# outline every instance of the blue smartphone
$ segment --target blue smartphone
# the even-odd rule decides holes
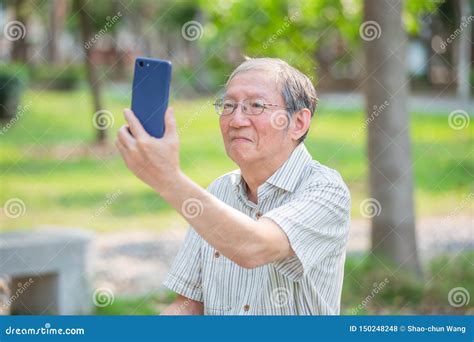
[[[135,61],[132,95],[132,103],[131,108],[147,132],[151,135],[157,138],[163,137],[165,129],[164,116],[168,105],[172,65],[170,61],[157,59],[138,57]]]

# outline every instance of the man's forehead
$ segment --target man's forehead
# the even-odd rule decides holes
[[[230,87],[225,91],[224,96],[229,97],[236,97],[242,95],[246,97],[267,97],[272,96],[276,93],[276,89],[269,89],[266,91],[260,87],[257,87],[253,85],[244,84],[236,87]]]
[[[274,96],[279,93],[277,81],[273,73],[269,72],[270,71],[258,70],[252,71],[250,70],[234,76],[227,86],[225,93],[226,96],[237,96],[242,94],[246,96],[259,96],[263,97]]]

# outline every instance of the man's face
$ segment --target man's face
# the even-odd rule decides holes
[[[230,158],[239,165],[250,162],[266,160],[286,151],[291,141],[287,133],[287,120],[284,101],[277,86],[274,76],[268,72],[255,70],[238,73],[228,84],[224,98],[240,103],[245,100],[252,100],[261,99],[264,103],[278,105],[279,107],[268,107],[259,115],[252,115],[244,113],[240,104],[231,115],[224,115],[220,117],[220,126],[226,151]]]

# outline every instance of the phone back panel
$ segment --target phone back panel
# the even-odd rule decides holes
[[[135,62],[132,96],[132,110],[149,134],[160,139],[164,134],[165,129],[164,118],[165,112],[168,106],[169,93],[171,78],[171,71],[172,67],[171,62],[163,60],[138,57]]]

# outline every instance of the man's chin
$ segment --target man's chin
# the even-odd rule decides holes
[[[239,146],[231,146],[229,149],[229,155],[232,160],[238,164],[245,163],[247,163],[253,159],[253,150],[250,146],[246,146],[243,145]]]

